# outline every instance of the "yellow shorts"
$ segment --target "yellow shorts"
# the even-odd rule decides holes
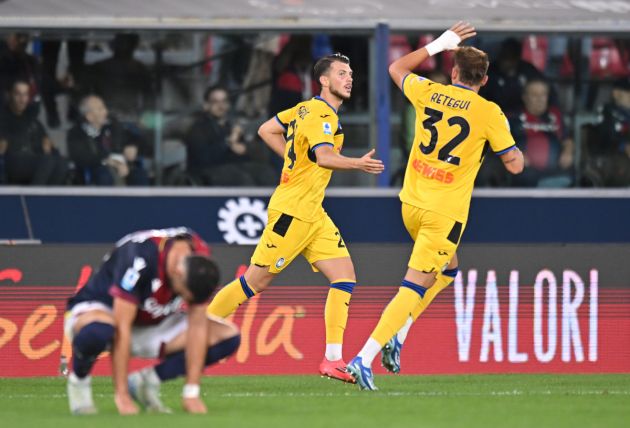
[[[268,222],[251,259],[251,263],[263,267],[269,266],[269,273],[278,273],[291,263],[299,254],[303,255],[311,265],[317,261],[343,257],[349,257],[349,253],[338,229],[328,215],[312,223],[302,221],[296,218],[271,209],[268,213]],[[314,265],[312,270],[317,271]]]
[[[404,203],[402,203],[402,215],[405,226],[410,235],[415,242],[408,266],[413,269],[427,273],[432,272],[441,272],[447,267],[455,253],[465,225],[449,217]]]

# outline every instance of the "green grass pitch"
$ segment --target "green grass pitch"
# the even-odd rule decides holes
[[[209,427],[219,428],[238,427],[327,427],[381,427],[464,427],[468,428],[513,427],[541,428],[546,427],[630,427],[630,374],[619,375],[499,375],[449,376],[377,376],[378,392],[359,391],[357,387],[313,376],[252,376],[204,378],[203,395],[209,411],[207,415],[187,415],[182,412],[179,402],[182,381],[164,384],[162,392],[165,403],[173,408],[175,413],[171,415],[142,414],[130,417],[117,416],[113,402],[110,378],[95,378],[94,383],[95,401],[101,413],[94,416],[74,417],[68,412],[64,378],[0,379],[0,427],[68,428],[113,427]]]

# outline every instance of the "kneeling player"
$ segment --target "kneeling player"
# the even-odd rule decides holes
[[[218,269],[209,256],[209,247],[193,231],[183,228],[137,232],[126,236],[117,243],[113,251],[106,256],[101,267],[78,293],[69,299],[64,330],[72,342],[73,352],[72,368],[67,385],[70,409],[73,414],[91,414],[96,412],[92,397],[90,372],[99,354],[111,347],[115,403],[120,414],[135,414],[139,410],[134,400],[150,412],[171,413],[160,401],[159,392],[161,382],[185,375],[186,381],[182,396],[183,409],[191,413],[206,413],[206,406],[199,398],[200,390],[199,383],[203,368],[232,354],[239,346],[240,336],[236,327],[228,322],[206,316],[205,309],[209,298],[219,281]],[[162,359],[160,363],[128,375],[128,365],[131,356]],[[188,306],[186,314],[183,309],[184,303]]]

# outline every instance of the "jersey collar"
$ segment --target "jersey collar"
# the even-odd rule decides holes
[[[316,96],[313,98],[323,102],[329,106],[334,112],[336,114],[337,114],[337,110],[324,99],[323,98],[319,96]]]
[[[472,91],[474,90],[470,87],[460,84],[453,84],[453,86],[461,88]]]

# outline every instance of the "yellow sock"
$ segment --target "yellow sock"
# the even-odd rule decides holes
[[[255,295],[255,291],[248,286],[243,276],[242,276],[229,283],[220,290],[213,299],[207,309],[208,314],[222,318],[226,317],[233,313],[239,305]]]
[[[351,296],[351,290],[347,291],[337,288],[333,285],[330,289],[327,298],[325,308],[326,344],[342,344],[348,317],[349,304]]]
[[[384,311],[378,323],[371,336],[376,341],[382,346],[390,340],[404,325],[414,309],[418,306],[422,299],[418,293],[407,287],[402,286],[399,290],[397,294],[388,305]]]
[[[437,276],[435,284],[427,290],[424,296],[416,307],[412,312],[411,316],[412,316],[414,323],[417,319],[424,311],[439,293],[451,283],[454,279],[451,277],[441,273]]]

